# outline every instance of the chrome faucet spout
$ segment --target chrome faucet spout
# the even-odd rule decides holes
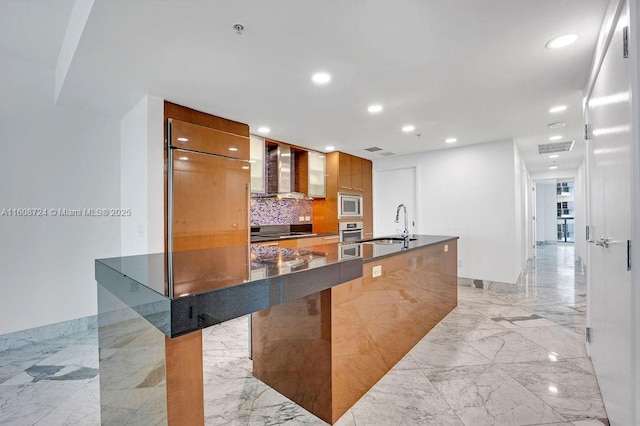
[[[403,209],[404,211],[404,228],[402,231],[401,236],[405,239],[407,239],[409,235],[408,228],[408,220],[407,209],[405,205],[404,204],[400,204],[397,209],[396,214],[395,223],[399,223],[400,210]]]

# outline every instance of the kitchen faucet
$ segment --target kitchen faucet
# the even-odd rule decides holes
[[[401,234],[402,238],[406,241],[407,241],[409,236],[408,227],[408,222],[407,209],[405,205],[404,204],[400,204],[397,209],[395,221],[395,223],[399,223],[399,217],[401,208],[402,209],[404,209],[404,228]]]

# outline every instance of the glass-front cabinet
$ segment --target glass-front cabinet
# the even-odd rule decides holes
[[[325,183],[326,169],[326,159],[324,154],[317,152],[309,151],[308,156],[308,195],[312,197],[323,198],[326,196],[326,187]]]
[[[260,193],[265,193],[265,181],[264,177],[265,169],[265,139],[258,136],[250,135],[250,151],[251,173],[251,179],[250,184],[251,188],[251,192]]]

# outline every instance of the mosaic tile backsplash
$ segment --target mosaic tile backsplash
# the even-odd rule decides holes
[[[288,199],[266,198],[251,198],[251,219],[250,217],[251,226],[274,225],[301,224],[312,223],[312,200]],[[300,220],[301,217],[306,218],[310,220]]]

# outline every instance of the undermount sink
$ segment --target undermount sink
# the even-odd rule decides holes
[[[384,238],[377,238],[365,241],[364,240],[365,243],[376,244],[384,244],[388,245],[397,244],[402,244],[404,240],[403,238],[397,237],[386,237]],[[409,238],[409,241],[414,241],[417,239],[415,238]]]

